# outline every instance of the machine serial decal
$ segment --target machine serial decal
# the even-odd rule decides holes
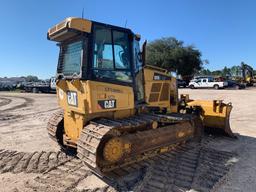
[[[111,109],[116,108],[116,100],[114,99],[110,99],[112,100],[99,100],[98,103],[98,107],[101,109]]]
[[[123,91],[118,89],[107,87],[105,87],[105,91],[110,92],[119,93],[123,93]]]
[[[78,102],[77,93],[73,91],[67,91],[67,100],[68,104],[72,106],[76,106],[77,107],[78,106]]]

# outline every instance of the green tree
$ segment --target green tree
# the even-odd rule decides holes
[[[208,69],[204,69],[204,68],[198,72],[198,75],[211,75],[212,72]]]
[[[231,72],[230,68],[228,68],[225,66],[222,71],[222,76],[224,77],[231,76]]]
[[[222,70],[215,70],[210,73],[214,76],[222,76]]]
[[[37,76],[27,75],[29,76],[25,77],[26,81],[29,82],[35,82],[39,81],[38,77]]]
[[[239,66],[233,66],[230,68],[230,72],[231,76],[235,76],[234,77],[242,75],[241,74],[241,67]]]
[[[147,47],[146,62],[150,65],[156,65],[156,66],[164,68],[170,71],[175,71],[182,76],[189,76],[194,74],[198,71],[201,70],[204,62],[201,58],[201,52],[193,46],[192,45],[186,46],[185,47],[183,41],[180,41],[173,37],[167,37],[169,38],[164,38],[158,39],[149,43]],[[206,59],[205,63],[209,62]]]

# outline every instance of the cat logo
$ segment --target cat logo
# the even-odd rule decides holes
[[[112,100],[99,100],[98,103],[98,108],[101,109],[111,109],[116,108],[116,100],[114,99],[110,99]]]
[[[72,106],[76,106],[76,108],[78,104],[77,93],[73,91],[68,91],[67,94],[67,100],[68,104]]]

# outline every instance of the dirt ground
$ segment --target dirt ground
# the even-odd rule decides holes
[[[256,88],[249,88],[245,90],[198,90],[182,89],[178,92],[186,94],[190,94],[190,97],[194,99],[221,99],[227,102],[232,102],[233,108],[230,121],[231,127],[234,133],[238,134],[238,140],[235,141],[226,146],[221,143],[215,143],[215,146],[221,149],[232,151],[236,152],[239,156],[238,161],[228,174],[224,182],[218,187],[217,191],[255,191],[256,187],[256,120],[256,103],[254,102],[256,97]]]
[[[244,90],[200,90],[180,89],[178,93],[184,93],[189,94],[192,99],[222,99],[226,102],[232,102],[233,108],[230,121],[233,132],[237,134],[238,140],[221,137],[220,138],[208,137],[205,141],[200,150],[192,144],[181,149],[184,153],[173,152],[156,160],[146,169],[142,169],[134,174],[117,182],[98,178],[85,166],[79,160],[72,156],[68,156],[62,152],[56,143],[49,138],[46,132],[46,125],[48,120],[52,113],[56,112],[58,108],[55,95],[0,92],[0,191],[125,191],[129,190],[140,191],[196,191],[255,191],[256,187],[256,121],[255,102],[256,92],[255,88]],[[177,168],[180,166],[188,170],[184,177],[184,172]],[[174,174],[165,173],[166,169],[172,171],[175,169]],[[180,185],[177,179],[181,174],[183,176]],[[196,166],[186,164],[188,160]],[[169,164],[162,159],[168,158]],[[156,180],[158,173],[159,175],[160,180]],[[159,169],[164,169],[160,174]],[[177,163],[173,168],[173,162]],[[174,177],[175,181],[169,179]],[[152,187],[153,183],[155,188]]]

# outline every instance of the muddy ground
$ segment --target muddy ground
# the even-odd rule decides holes
[[[56,112],[58,108],[55,95],[15,93],[0,92],[0,191],[126,191],[130,190],[135,191],[222,191],[255,191],[256,185],[256,111],[255,113],[256,105],[255,101],[256,93],[256,89],[252,88],[245,90],[198,90],[182,89],[178,91],[181,93],[189,93],[191,98],[198,99],[222,99],[226,102],[232,102],[234,107],[231,116],[231,129],[239,136],[237,140],[219,136],[218,137],[207,135],[201,143],[192,143],[182,146],[171,152],[156,158],[151,159],[133,167],[115,172],[115,176],[107,178],[99,178],[95,175],[78,159],[72,156],[68,156],[61,151],[57,144],[50,139],[46,132],[46,127],[47,121],[52,113]]]

